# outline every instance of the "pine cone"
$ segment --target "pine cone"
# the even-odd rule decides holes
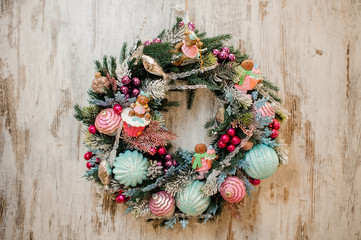
[[[99,72],[95,74],[95,78],[92,82],[91,86],[93,90],[95,93],[99,93],[101,94],[105,93],[104,88],[108,88],[110,87],[110,83],[109,81],[106,77],[102,77]]]

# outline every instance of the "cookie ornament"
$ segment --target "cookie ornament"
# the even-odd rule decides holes
[[[128,108],[124,109],[122,115],[121,115],[124,121],[124,123],[123,127],[126,133],[130,136],[135,137],[139,136],[146,127],[150,123],[151,115],[149,114],[150,110],[148,103],[150,99],[149,95],[143,92],[141,92],[137,98],[137,101]]]
[[[212,166],[212,162],[216,159],[218,158],[215,151],[211,145],[207,148],[206,144],[200,143],[195,146],[195,153],[192,159],[192,167],[194,170],[200,174],[197,177],[197,179],[204,179],[205,176],[211,168]]]
[[[101,133],[103,133],[111,136],[115,136],[116,134],[117,129],[120,127],[122,119],[120,115],[115,113],[113,109],[112,108],[109,108],[105,109],[99,113],[95,120],[95,126],[97,130]]]
[[[149,202],[149,205],[151,213],[157,216],[169,217],[170,216],[174,213],[175,207],[175,200],[170,194],[165,191],[161,191],[152,195],[152,196]]]
[[[194,59],[200,57],[200,48],[204,45],[193,31],[187,31],[185,32],[184,33],[184,40],[176,44],[174,48],[175,48],[172,52],[177,54],[177,58],[176,59],[173,63],[173,65],[178,66],[182,65],[183,61],[190,59]]]
[[[231,203],[239,203],[244,197],[246,193],[246,188],[242,180],[235,176],[231,176],[233,177],[227,177],[225,181],[226,182],[223,182],[221,186],[220,193],[225,200]]]
[[[247,93],[248,90],[252,90],[257,84],[258,83],[263,81],[263,76],[262,78],[260,70],[258,66],[259,65],[254,65],[253,61],[248,59],[249,60],[244,60],[238,70],[239,70],[240,74],[240,78],[238,82],[234,85],[234,87],[244,93]]]

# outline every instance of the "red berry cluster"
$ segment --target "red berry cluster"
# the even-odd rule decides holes
[[[259,185],[261,182],[261,180],[257,179],[250,178],[249,181],[250,179],[251,184],[255,185]]]
[[[141,82],[139,78],[135,77],[134,76],[131,80],[128,76],[123,76],[121,80],[123,84],[123,85],[120,89],[120,91],[127,97],[125,98],[133,97],[137,97],[140,93],[140,88]]]
[[[124,191],[122,190],[121,190],[117,193],[120,193],[116,196],[115,201],[119,204],[129,201],[130,198],[125,196],[124,194],[123,196]]]
[[[94,165],[92,162],[88,161],[94,156],[92,152],[88,152],[84,154],[84,158],[87,162],[86,165],[89,170],[93,167],[98,166],[100,163],[100,159],[98,158],[96,158],[96,161]]]
[[[149,41],[149,40],[144,42],[144,46],[146,47],[152,45],[150,44],[154,44],[161,43],[163,41],[159,38],[154,38],[153,41]]]
[[[230,62],[234,62],[236,58],[234,54],[230,53],[230,51],[227,47],[223,47],[221,50],[221,51],[217,49],[213,49],[212,53],[218,58],[218,62],[225,62],[229,61]]]
[[[168,170],[171,166],[175,166],[175,168],[178,164],[178,162],[174,159],[173,158],[171,154],[167,153],[166,148],[164,147],[159,147],[158,149],[156,148],[151,148],[150,150],[150,154],[153,156],[159,155],[157,157],[158,160],[159,158],[161,159],[157,161],[157,165],[159,166],[163,166],[164,172],[167,172]]]
[[[227,149],[229,152],[233,152],[235,150],[236,146],[240,144],[241,143],[241,139],[237,136],[235,136],[236,131],[235,130],[234,128],[231,128],[227,130],[227,134],[225,134],[221,135],[220,139],[218,142],[218,146],[219,148],[223,148],[227,147]],[[228,142],[228,147],[227,145]]]
[[[281,126],[278,120],[277,119],[273,119],[273,122],[269,124],[269,128],[273,129],[272,130],[272,132],[270,136],[272,138],[276,138],[279,134],[278,130],[279,130]]]

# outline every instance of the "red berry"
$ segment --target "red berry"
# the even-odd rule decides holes
[[[272,134],[269,136],[272,138],[276,138],[278,135],[279,134],[277,130],[273,129],[272,130]]]
[[[121,105],[117,104],[115,105],[114,105],[113,109],[116,114],[118,114],[122,113],[123,109]]]
[[[228,143],[230,139],[229,135],[226,134],[222,134],[224,135],[221,135],[220,140],[225,143]]]
[[[99,164],[100,163],[100,159],[98,158],[96,158],[96,164]]]
[[[166,150],[165,147],[160,147],[158,150],[158,154],[161,155],[162,155],[166,154]]]
[[[115,201],[119,204],[126,202],[125,201],[125,196],[120,194],[121,195],[118,195],[115,199]]]
[[[93,167],[93,164],[91,162],[87,162],[86,165],[89,170]]]
[[[235,129],[233,128],[231,128],[227,130],[227,134],[231,136],[234,136],[235,134]]]
[[[165,167],[169,168],[173,165],[173,161],[171,160],[167,160],[169,161],[166,161],[164,165],[165,165]]]
[[[166,162],[167,161],[172,160],[172,155],[170,154],[166,154],[165,157]]]
[[[241,141],[241,139],[237,136],[233,136],[231,139],[231,143],[234,145],[239,145]]]
[[[90,125],[88,129],[89,133],[94,134],[95,134],[97,130],[95,126],[96,125]]]
[[[233,145],[228,145],[227,149],[229,152],[233,152],[235,150],[235,146]]]
[[[124,191],[123,190],[119,190],[118,192],[119,194],[123,194]]]
[[[93,156],[91,152],[88,152],[84,154],[84,159],[88,161],[88,159],[89,161],[92,156]]]
[[[219,141],[218,143],[218,147],[221,148],[225,148],[227,146],[226,143],[222,142],[224,141]]]
[[[272,126],[273,129],[278,130],[279,130],[281,126],[278,120],[277,119],[273,119]]]
[[[259,185],[261,182],[261,180],[257,179],[251,179],[251,183],[254,185]]]

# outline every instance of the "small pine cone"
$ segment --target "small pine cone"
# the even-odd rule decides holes
[[[95,93],[99,93],[101,94],[105,93],[104,88],[109,88],[110,86],[110,82],[106,77],[102,77],[99,72],[95,74],[95,79],[93,79],[91,86],[93,90]]]

